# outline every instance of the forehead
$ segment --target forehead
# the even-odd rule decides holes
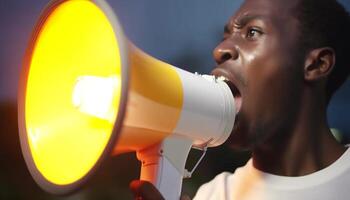
[[[235,14],[235,15],[231,18],[236,20],[245,16],[260,16],[268,20],[276,22],[280,21],[284,22],[289,19],[293,19],[293,17],[294,9],[299,1],[300,0],[245,0],[241,7],[240,8]]]

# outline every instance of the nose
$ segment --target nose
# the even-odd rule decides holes
[[[232,60],[236,60],[238,57],[238,53],[236,48],[233,44],[229,44],[225,41],[221,43],[214,49],[213,54],[213,56],[215,60],[218,64],[220,64],[232,59]]]

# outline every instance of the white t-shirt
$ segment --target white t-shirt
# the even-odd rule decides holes
[[[197,192],[194,200],[350,200],[350,147],[342,156],[331,165],[321,170],[309,175],[294,177],[279,176],[265,173],[254,168],[251,160],[243,167],[236,170],[234,174],[226,172],[219,174],[211,181],[201,186]]]

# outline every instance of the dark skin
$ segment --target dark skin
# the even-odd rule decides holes
[[[303,176],[320,170],[330,165],[342,155],[346,149],[335,140],[330,131],[327,121],[326,111],[328,104],[325,91],[327,78],[334,67],[336,60],[335,51],[330,47],[313,48],[304,52],[300,46],[300,25],[298,20],[293,14],[298,1],[272,0],[246,0],[239,10],[229,21],[225,28],[224,39],[215,49],[213,53],[218,66],[212,71],[213,75],[227,77],[238,89],[243,102],[233,132],[228,140],[228,144],[236,149],[248,149],[252,151],[253,165],[259,170],[276,175],[287,176]],[[147,196],[155,197],[154,199],[161,199],[160,195],[146,189]],[[143,182],[136,190],[146,187],[152,187],[149,183]]]

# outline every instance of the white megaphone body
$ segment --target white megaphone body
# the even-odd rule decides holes
[[[103,160],[107,157],[125,152],[135,151],[142,164],[140,179],[152,182],[160,191],[165,198],[171,200],[179,199],[183,177],[187,177],[192,174],[185,169],[186,160],[191,147],[203,149],[224,143],[232,131],[236,112],[233,95],[229,87],[222,78],[192,74],[151,57],[135,47],[126,39],[114,13],[104,1],[72,0],[59,0],[51,2],[42,14],[34,30],[26,55],[20,81],[18,101],[19,115],[19,128],[22,151],[33,178],[46,191],[57,194],[62,194],[70,192],[82,185],[93,173]]]

